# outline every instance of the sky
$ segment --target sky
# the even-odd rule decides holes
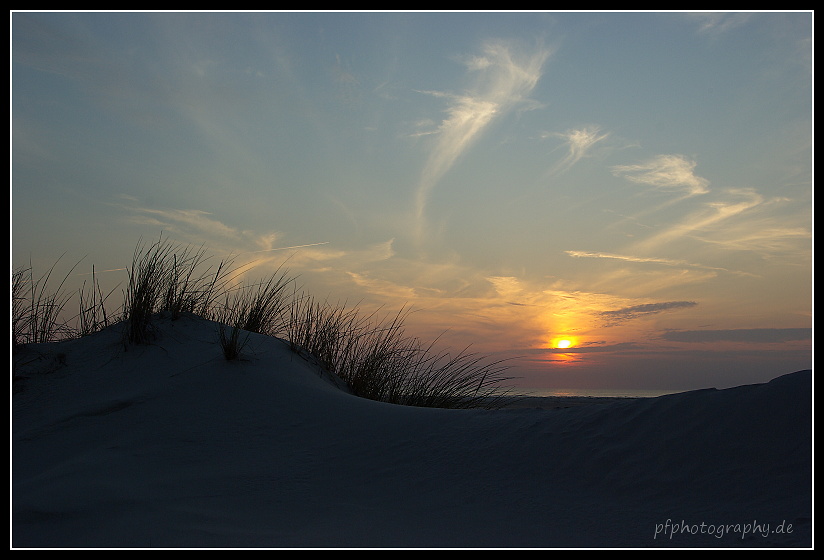
[[[93,264],[103,285],[122,286],[137,243],[165,238],[250,264],[247,275],[261,279],[283,265],[310,294],[382,314],[408,308],[408,334],[509,362],[514,385],[539,389],[683,390],[757,383],[812,365],[812,11],[735,13],[705,12],[356,12],[10,13],[10,131],[11,265],[43,271],[53,264],[74,265],[71,281],[87,280]]]

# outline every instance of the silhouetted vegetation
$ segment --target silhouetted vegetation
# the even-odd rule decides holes
[[[156,243],[136,245],[121,308],[112,314],[105,306],[113,290],[104,297],[93,270],[91,286],[79,289],[79,313],[70,319],[75,325],[58,320],[70,299],[62,289],[71,270],[53,292],[48,285],[54,266],[36,280],[31,266],[12,271],[12,344],[16,347],[22,344],[48,342],[84,336],[116,324],[121,324],[124,345],[147,344],[156,339],[155,319],[162,312],[174,319],[187,312],[218,323],[218,341],[227,360],[240,359],[251,332],[286,339],[294,352],[343,380],[354,394],[371,399],[406,405],[448,408],[497,407],[507,399],[501,388],[506,368],[501,361],[492,362],[466,350],[455,353],[434,350],[437,341],[427,344],[405,334],[403,323],[409,312],[405,309],[379,320],[376,313],[364,315],[355,307],[321,301],[297,289],[295,280],[279,269],[262,282],[237,284],[243,269],[226,260],[210,266],[204,249],[175,244],[161,237]]]

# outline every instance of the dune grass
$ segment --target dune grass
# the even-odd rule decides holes
[[[376,313],[362,316],[356,308],[322,302],[305,294],[293,300],[287,335],[293,349],[345,381],[353,394],[370,399],[406,405],[446,408],[498,407],[507,401],[507,391],[501,391],[501,384],[510,378],[503,375],[507,368],[502,361],[492,361],[466,350],[455,353],[434,350],[437,340],[428,345],[405,333],[404,322],[409,312],[404,308],[379,320]]]
[[[239,359],[248,339],[250,333],[258,333],[275,337],[282,335],[286,329],[286,310],[288,309],[287,288],[294,281],[278,268],[267,280],[234,289],[225,293],[223,305],[208,315],[218,323],[219,337],[224,356],[228,360]]]
[[[78,292],[79,310],[77,317],[77,327],[75,337],[83,337],[108,327],[116,319],[108,314],[106,308],[106,302],[116,288],[104,295],[100,285],[93,265],[92,269],[90,286],[87,287],[85,281]]]
[[[344,381],[353,394],[370,399],[406,405],[447,408],[496,407],[506,403],[508,393],[501,389],[507,367],[503,361],[493,361],[465,349],[456,353],[436,349],[437,340],[427,344],[405,333],[404,322],[409,313],[406,307],[381,319],[376,312],[363,315],[356,306],[319,300],[295,287],[295,279],[280,269],[262,281],[238,285],[237,279],[244,270],[227,260],[210,267],[204,247],[194,249],[160,238],[154,243],[136,245],[121,308],[113,314],[105,308],[111,292],[104,296],[93,271],[91,286],[80,288],[78,313],[73,328],[58,321],[69,299],[62,288],[71,270],[53,292],[49,286],[54,266],[36,280],[30,266],[12,272],[12,343],[16,345],[84,336],[114,324],[122,324],[124,346],[150,343],[157,337],[156,318],[162,312],[174,319],[187,312],[217,322],[217,338],[226,360],[240,360],[251,332],[285,339],[296,353]]]
[[[208,266],[205,248],[194,249],[165,240],[161,236],[159,240],[149,245],[138,243],[133,255],[132,264],[128,269],[129,282],[124,295],[123,321],[127,324],[124,333],[124,342],[142,344],[154,339],[154,316],[160,312],[168,312],[174,321],[183,313],[191,313],[206,317],[213,311],[215,301],[225,293],[237,270],[232,268],[231,261],[221,261],[216,267]]]
[[[76,266],[72,267],[55,288],[50,285],[55,266],[59,263],[55,262],[42,276],[35,278],[32,265],[13,270],[11,283],[12,309],[12,346],[16,347],[22,344],[51,342],[69,337],[70,331],[66,324],[60,321],[60,317],[71,296],[62,289],[66,281]]]
[[[243,329],[249,306],[248,300],[236,294],[232,300],[227,293],[225,304],[217,316],[219,340],[225,359],[229,361],[240,359],[251,332]]]

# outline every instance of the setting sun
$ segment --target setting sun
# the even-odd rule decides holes
[[[553,348],[558,349],[564,349],[571,348],[575,346],[575,342],[574,338],[566,337],[559,337],[551,340],[549,345]]]

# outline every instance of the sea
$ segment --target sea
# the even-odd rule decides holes
[[[538,397],[585,397],[608,398],[648,398],[677,393],[685,391],[681,390],[649,389],[586,389],[534,388],[512,387],[510,394],[521,396]]]

